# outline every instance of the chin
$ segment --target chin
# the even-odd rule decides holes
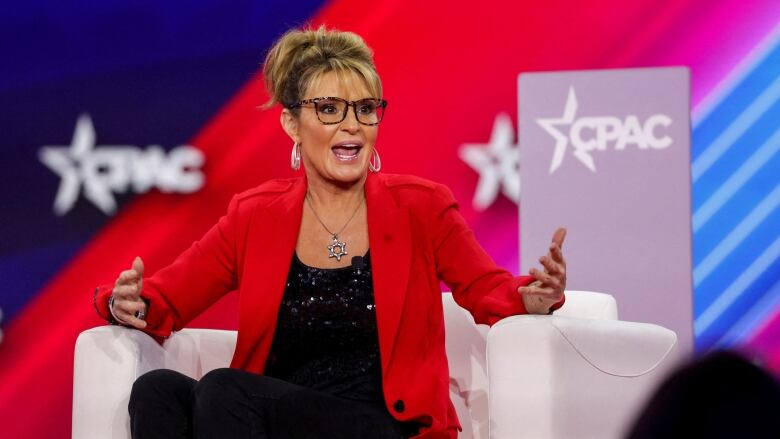
[[[337,169],[330,173],[330,179],[336,181],[340,183],[349,184],[355,183],[365,176],[368,171],[368,167],[363,167],[353,166],[352,169]]]
[[[355,181],[365,176],[368,171],[368,163],[362,163],[362,160],[357,162],[348,164],[336,162],[331,162],[326,170],[329,176],[337,180],[347,182]]]

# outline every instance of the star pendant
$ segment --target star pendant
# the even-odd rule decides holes
[[[337,235],[333,235],[333,243],[330,245],[328,247],[329,258],[336,258],[336,260],[340,262],[340,259],[344,256],[348,254],[346,248],[346,243],[339,241]]]

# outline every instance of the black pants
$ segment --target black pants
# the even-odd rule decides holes
[[[136,439],[161,438],[248,438],[269,439],[273,438],[298,439],[332,438],[345,439],[354,438],[403,439],[412,435],[405,426],[394,419],[383,405],[348,400],[276,379],[236,369],[218,369],[207,373],[199,382],[172,370],[158,369],[147,373],[138,378],[133,385],[129,403],[132,437]]]

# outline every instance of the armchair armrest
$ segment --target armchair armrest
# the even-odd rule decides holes
[[[635,413],[677,360],[677,337],[674,332],[656,325],[623,321],[583,319],[561,316],[529,316],[510,317],[493,326],[487,336],[487,356],[489,385],[490,438],[495,439],[526,437],[560,438],[579,437],[618,438],[634,418]]]
[[[132,385],[136,378],[151,370],[162,368],[173,369],[197,379],[209,371],[229,364],[235,347],[236,331],[196,329],[186,329],[174,334],[162,346],[144,332],[120,326],[102,326],[85,331],[79,335],[75,346],[72,438],[120,438],[125,439],[129,437],[129,417],[127,406]]]
[[[618,313],[617,302],[613,296],[609,294],[591,291],[573,290],[565,290],[566,300],[563,306],[553,313],[557,316],[562,316],[595,319],[618,320]]]

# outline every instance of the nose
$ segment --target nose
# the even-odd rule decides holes
[[[348,106],[347,109],[347,114],[345,118],[341,124],[341,129],[345,130],[351,134],[355,134],[360,128],[360,125],[355,114],[354,107]],[[355,103],[351,105],[356,105]]]

